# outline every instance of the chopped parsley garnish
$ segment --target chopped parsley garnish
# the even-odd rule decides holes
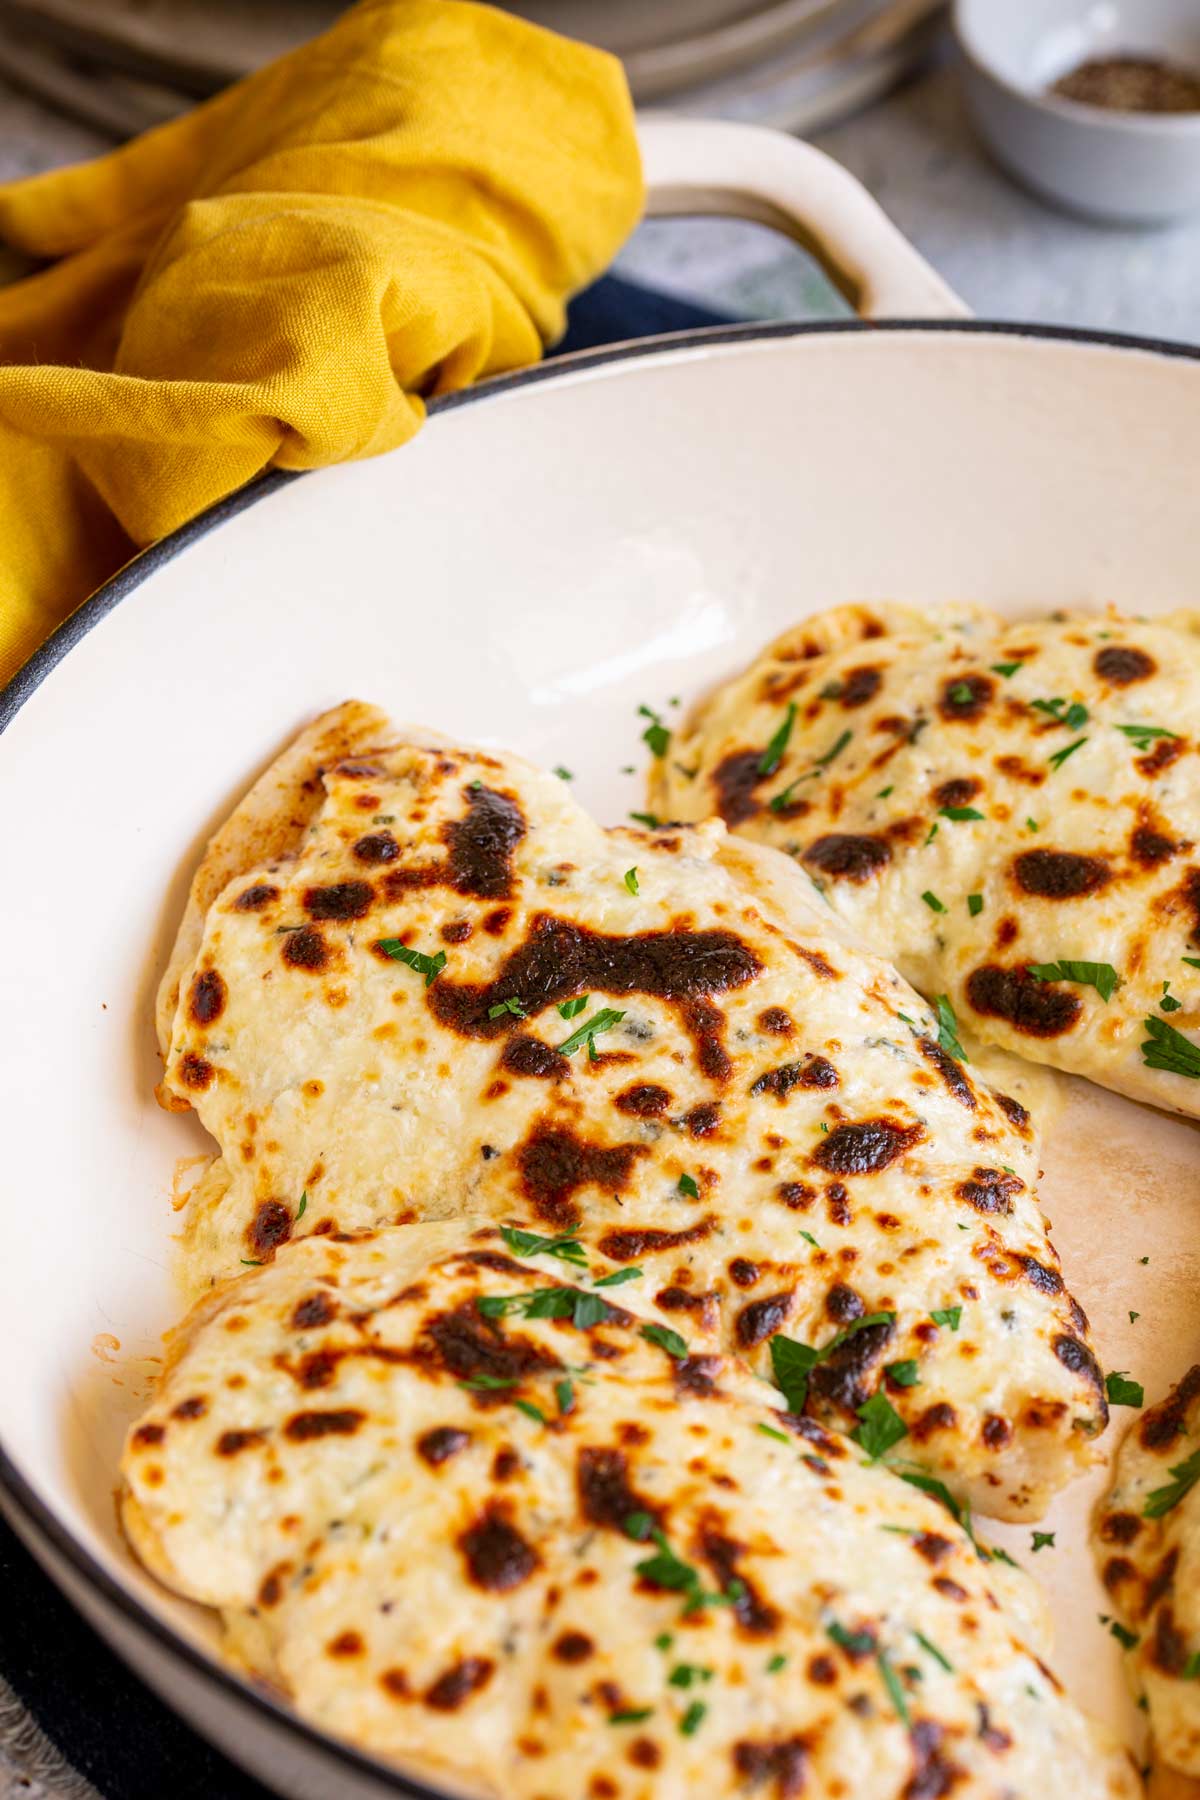
[[[1172,1012],[1181,1008],[1182,1002],[1169,994],[1170,985],[1169,981],[1163,980],[1163,993],[1159,1003],[1160,1010],[1164,1012]]]
[[[555,1383],[555,1393],[560,1415],[565,1416],[573,1412],[575,1403],[573,1383],[568,1377]]]
[[[897,1714],[906,1728],[911,1727],[911,1720],[904,1692],[900,1680],[885,1651],[881,1649],[876,1652],[877,1665],[882,1679]]]
[[[484,1374],[478,1375],[460,1380],[457,1385],[467,1390],[488,1391],[503,1390],[519,1385],[516,1377],[501,1377]]]
[[[1106,1397],[1111,1404],[1127,1406],[1136,1409],[1142,1408],[1144,1404],[1144,1388],[1142,1384],[1129,1378],[1127,1372],[1111,1372],[1106,1376],[1105,1383]]]
[[[1177,739],[1179,735],[1169,730],[1150,725],[1118,725],[1116,728],[1132,741],[1138,752],[1144,752],[1148,750],[1152,742],[1158,739]]]
[[[913,1636],[922,1647],[948,1673],[954,1672],[954,1666],[941,1650],[928,1638],[921,1631],[914,1629]]]
[[[243,1266],[251,1266],[260,1267],[264,1265],[261,1259],[244,1259],[239,1259]]]
[[[685,1690],[689,1688],[695,1683],[711,1680],[713,1675],[713,1669],[701,1665],[682,1663],[671,1670],[667,1677],[669,1685]]]
[[[613,1271],[607,1275],[596,1279],[593,1284],[596,1288],[619,1286],[633,1280],[641,1279],[644,1271],[639,1267],[625,1267]]]
[[[1149,1035],[1140,1046],[1145,1066],[1170,1072],[1192,1079],[1200,1079],[1200,1048],[1175,1028],[1159,1018],[1148,1017],[1143,1020],[1143,1025]]]
[[[1140,1264],[1144,1265],[1148,1264],[1150,1260],[1149,1256],[1144,1256],[1139,1259]]]
[[[770,1340],[770,1353],[775,1384],[784,1395],[789,1411],[797,1415],[803,1412],[807,1400],[808,1378],[813,1368],[828,1359],[842,1344],[867,1327],[894,1323],[895,1312],[886,1311],[866,1315],[850,1322],[825,1345],[819,1349],[778,1334]]]
[[[902,1480],[939,1501],[955,1521],[972,1537],[969,1509],[961,1505],[942,1482],[919,1471],[896,1469]]]
[[[1093,987],[1107,1005],[1122,979],[1110,963],[1067,959],[1061,959],[1055,962],[1028,964],[1028,973],[1040,982],[1066,981]]]
[[[935,839],[938,834],[939,828],[937,821],[934,821],[931,825],[927,834],[923,847],[925,847]]]
[[[1025,824],[1027,829],[1032,833],[1038,832],[1039,828],[1038,822],[1030,816],[1026,818]]]
[[[548,1236],[509,1226],[501,1226],[501,1235],[508,1249],[520,1257],[531,1257],[543,1254],[550,1255],[578,1266],[586,1266],[586,1256],[583,1246],[575,1236],[569,1233],[556,1236]]]
[[[623,1528],[626,1534],[636,1541],[643,1542],[649,1538],[654,1523],[652,1515],[643,1511],[627,1515],[623,1522]]]
[[[680,1193],[692,1199],[700,1198],[698,1185],[690,1174],[685,1173],[680,1176],[677,1186]]]
[[[919,1384],[919,1363],[914,1359],[906,1359],[885,1365],[885,1375],[895,1384],[902,1387],[911,1387]]]
[[[1136,1322],[1140,1316],[1139,1311],[1130,1310],[1128,1316],[1131,1324]]]
[[[529,1319],[570,1318],[577,1329],[588,1329],[610,1317],[612,1310],[599,1295],[568,1287],[551,1287],[510,1295],[487,1295],[476,1298],[476,1308],[486,1318],[500,1318],[516,1315]]]
[[[708,1708],[704,1702],[696,1700],[689,1705],[679,1725],[679,1730],[682,1735],[689,1736],[694,1735],[703,1721]]]
[[[940,899],[929,890],[925,890],[921,897],[926,905],[935,913],[944,914],[947,909]]]
[[[671,732],[663,723],[659,714],[647,706],[641,705],[638,709],[639,715],[648,719],[650,723],[642,734],[642,738],[649,748],[653,756],[660,758],[665,756],[670,743]]]
[[[440,950],[432,957],[405,946],[398,938],[379,940],[378,948],[390,958],[406,965],[425,978],[425,987],[430,987],[447,964],[446,952]]]
[[[1187,965],[1193,968],[1200,969],[1200,958],[1184,956],[1181,960]]]
[[[757,771],[759,778],[769,777],[777,771],[783,759],[793,728],[797,709],[794,702],[789,702],[784,720],[770,741],[759,760]]]
[[[704,1589],[700,1572],[675,1554],[663,1532],[644,1514],[635,1514],[625,1521],[626,1533],[642,1542],[648,1537],[656,1544],[657,1554],[635,1564],[635,1572],[656,1586],[685,1595],[684,1616],[708,1606],[733,1604],[745,1593],[745,1585],[739,1580],[732,1581],[724,1592],[709,1592]]]
[[[587,1042],[590,1056],[594,1061],[595,1055],[593,1040],[597,1034],[611,1029],[625,1017],[625,1012],[609,1008],[602,1008],[579,1026],[558,1048],[561,1055],[570,1056]]]
[[[1076,751],[1089,741],[1086,736],[1077,739],[1072,743],[1055,753],[1048,759],[1049,765],[1052,769],[1057,769]]]
[[[639,891],[638,872],[635,866],[625,872],[623,879],[627,890],[633,895],[637,895]]]
[[[941,816],[955,822],[981,821],[985,819],[985,815],[977,809],[967,806],[939,808]]]
[[[1192,1680],[1200,1677],[1200,1652],[1192,1652],[1187,1658],[1180,1673],[1180,1678],[1186,1680]]]
[[[938,1021],[938,1043],[942,1051],[961,1062],[967,1062],[969,1059],[958,1037],[956,1016],[948,995],[942,994],[936,997],[935,1010]]]
[[[561,1017],[568,1020],[576,1016],[583,1011],[590,1001],[590,995],[582,995],[558,1005],[557,1009]]]
[[[668,1651],[674,1644],[674,1635],[668,1632],[664,1632],[657,1635],[654,1641],[657,1649],[664,1652]]]
[[[545,1416],[537,1406],[532,1403],[521,1398],[515,1398],[513,1402],[514,1407],[535,1422],[544,1426],[547,1422]]]
[[[908,1434],[908,1427],[884,1394],[878,1391],[856,1410],[860,1423],[850,1435],[866,1453],[871,1462],[875,1462]]]
[[[629,817],[636,822],[652,830],[658,829],[660,822],[658,815],[651,812],[635,812],[630,812]]]
[[[1032,1533],[1032,1552],[1036,1553],[1047,1547],[1055,1547],[1055,1533],[1035,1530]]]
[[[668,1327],[652,1324],[645,1324],[640,1327],[640,1334],[643,1339],[660,1347],[675,1359],[685,1359],[688,1355],[688,1347],[686,1341],[679,1333]]]
[[[1200,1448],[1182,1462],[1169,1468],[1169,1474],[1174,1478],[1172,1482],[1150,1492],[1143,1508],[1143,1516],[1151,1519],[1158,1518],[1174,1508],[1200,1479]]]
[[[814,1235],[805,1229],[801,1229],[800,1236],[815,1248],[820,1249],[820,1246]]]
[[[308,1196],[306,1189],[302,1193],[295,1217],[296,1222],[303,1217],[307,1207]]]
[[[890,785],[879,791],[875,797],[881,799],[889,797],[894,791],[894,785]]]
[[[625,1709],[612,1713],[608,1717],[609,1725],[631,1724],[640,1723],[653,1716],[654,1708],[645,1708],[641,1709]]]
[[[573,772],[562,765],[559,765],[554,768],[554,774],[560,779],[566,782],[571,782],[574,778]]]
[[[772,1674],[780,1672],[787,1664],[788,1656],[782,1653],[775,1653],[766,1664],[766,1672]]]
[[[507,1013],[518,1019],[525,1019],[527,1015],[518,997],[511,997],[488,1008],[488,1018],[494,1020]]]
[[[976,918],[982,911],[984,903],[983,894],[974,893],[967,896],[967,903],[969,915]]]
[[[850,1631],[835,1620],[827,1624],[826,1631],[830,1639],[849,1656],[857,1659],[872,1653],[875,1647],[874,1634],[868,1630]]]
[[[963,1309],[960,1304],[949,1308],[933,1310],[930,1315],[933,1322],[940,1326],[947,1326],[952,1332],[957,1332],[959,1328]]]
[[[806,780],[815,778],[820,770],[828,766],[845,748],[852,738],[852,732],[848,729],[841,733],[829,750],[823,755],[815,759],[811,767],[799,776],[778,794],[772,797],[768,803],[770,811],[782,812],[790,804],[796,787]]]
[[[786,1444],[791,1443],[787,1434],[762,1422],[757,1422],[756,1429],[762,1434]]]
[[[1050,700],[1036,699],[1031,702],[1034,708],[1047,714],[1058,723],[1065,725],[1068,730],[1075,731],[1081,728],[1088,720],[1089,716],[1087,708],[1079,702],[1074,702],[1069,705],[1060,696]]]
[[[1019,661],[991,664],[990,669],[1006,679],[1010,678],[1024,665]]]
[[[974,692],[971,685],[965,681],[960,681],[951,686],[948,693],[948,698],[954,705],[970,705],[974,700]]]
[[[1135,1648],[1139,1641],[1138,1635],[1124,1627],[1119,1621],[1111,1620],[1108,1626],[1109,1632],[1124,1649],[1129,1651]]]

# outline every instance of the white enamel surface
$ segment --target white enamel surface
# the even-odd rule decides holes
[[[802,613],[855,598],[942,601],[965,595],[1017,614],[1071,603],[1158,612],[1196,603],[1195,470],[1200,464],[1200,363],[1145,353],[955,331],[786,335],[688,348],[575,371],[441,413],[399,454],[306,477],[262,500],[163,566],[96,625],[31,696],[0,743],[0,804],[9,877],[0,887],[0,1076],[6,1148],[0,1312],[18,1354],[0,1391],[0,1442],[61,1523],[147,1606],[183,1620],[132,1565],[115,1531],[111,1493],[122,1429],[143,1398],[160,1331],[173,1315],[171,1188],[178,1160],[206,1148],[194,1123],[156,1108],[151,998],[200,843],[247,783],[308,715],[355,692],[406,718],[577,770],[577,794],[608,823],[642,803],[640,781],[617,770],[642,758],[636,705],[695,695]],[[1200,1352],[1199,1194],[1195,1128],[1077,1085],[1049,1142],[1044,1193],[1071,1284],[1090,1311],[1105,1366],[1131,1370],[1156,1395]],[[1059,1659],[1085,1705],[1116,1716],[1124,1705],[1116,1649],[1094,1626],[1101,1603],[1082,1539],[1092,1483],[1081,1484],[1055,1508],[1059,1548],[1030,1560],[1025,1531],[1006,1539],[1050,1583],[1059,1615]],[[192,1678],[188,1703],[230,1745],[229,1711]],[[178,1680],[158,1653],[150,1676]]]
[[[1038,193],[1088,217],[1126,223],[1160,223],[1200,208],[1200,113],[1157,115],[1113,112],[1048,96],[1046,89],[1061,76],[1088,59],[1132,54],[1164,59],[1200,72],[1200,11],[1192,0],[977,0],[955,0],[955,28],[966,59],[967,90],[978,128],[998,160]]]

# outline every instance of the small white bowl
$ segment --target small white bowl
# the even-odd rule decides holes
[[[1121,112],[1067,100],[1048,92],[1055,81],[1088,59],[1129,55],[1153,57],[1200,73],[1200,4],[1195,0],[956,0],[953,22],[965,62],[968,95],[978,130],[999,162],[1038,194],[1091,219],[1128,224],[1161,224],[1200,209],[1200,112],[1169,114]]]

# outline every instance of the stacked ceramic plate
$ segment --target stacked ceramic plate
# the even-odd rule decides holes
[[[814,127],[880,94],[907,70],[926,48],[941,0],[588,0],[518,0],[509,9],[539,23],[611,49],[625,61],[636,100],[694,114],[741,118],[800,130]],[[0,0],[0,73],[101,129],[125,136],[178,111],[318,31],[340,10],[336,0],[260,0],[249,9],[236,0]]]

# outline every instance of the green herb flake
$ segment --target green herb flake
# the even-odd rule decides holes
[[[302,1193],[300,1201],[295,1216],[297,1223],[303,1216],[307,1207],[308,1198],[306,1188]]]
[[[696,1700],[689,1705],[679,1725],[679,1732],[685,1736],[692,1736],[699,1728],[707,1712],[707,1707],[704,1702]]]
[[[972,704],[975,698],[974,691],[969,682],[959,681],[950,687],[947,697],[952,704],[961,706]]]
[[[1141,1021],[1149,1036],[1141,1044],[1144,1065],[1180,1075],[1190,1079],[1200,1079],[1200,1048],[1175,1028],[1157,1017],[1148,1017]]]
[[[776,773],[783,759],[793,728],[797,710],[795,702],[789,702],[784,719],[760,758],[757,768],[757,774],[760,779],[768,777]]]
[[[643,1722],[653,1716],[654,1708],[625,1709],[612,1713],[608,1716],[608,1724],[613,1725],[634,1724]]]
[[[1164,980],[1162,984],[1163,993],[1159,1003],[1160,1010],[1165,1013],[1172,1012],[1181,1008],[1182,1002],[1169,994],[1170,982]]]
[[[483,1392],[505,1390],[518,1385],[517,1377],[499,1377],[486,1374],[481,1374],[460,1380],[457,1385],[467,1390]]]
[[[1129,1378],[1127,1372],[1110,1372],[1105,1379],[1106,1396],[1110,1404],[1140,1409],[1144,1406],[1144,1388],[1142,1384]]]
[[[911,1727],[911,1719],[906,1700],[899,1676],[891,1664],[886,1652],[881,1649],[876,1652],[876,1662],[882,1679],[896,1712],[907,1730]]]
[[[875,1648],[874,1633],[868,1630],[850,1631],[835,1620],[826,1625],[826,1631],[831,1641],[853,1659],[857,1660],[872,1653]]]
[[[1039,829],[1039,825],[1037,821],[1031,817],[1027,817],[1025,823],[1027,829],[1032,833],[1037,833]]]
[[[1200,969],[1200,958],[1184,956],[1181,960],[1187,965],[1196,969]]]
[[[265,1265],[261,1259],[244,1259],[239,1259],[243,1266],[247,1266],[260,1267]]]
[[[1108,1624],[1108,1631],[1125,1650],[1130,1651],[1136,1647],[1139,1641],[1138,1635],[1124,1627],[1119,1621],[1111,1620]]]
[[[930,891],[926,889],[921,897],[925,904],[934,912],[938,914],[943,914],[948,910],[940,899]]]
[[[1174,1508],[1200,1479],[1200,1448],[1182,1462],[1169,1468],[1169,1474],[1174,1478],[1172,1482],[1150,1492],[1143,1508],[1143,1516],[1152,1519],[1161,1517]]]
[[[586,1266],[586,1254],[580,1241],[571,1233],[554,1236],[548,1236],[509,1226],[501,1226],[501,1236],[506,1246],[513,1254],[525,1258],[545,1254],[579,1266]]]
[[[559,765],[554,768],[554,773],[557,777],[565,782],[571,782],[574,778],[574,773],[563,765]]]
[[[936,1645],[920,1631],[914,1629],[913,1634],[916,1640],[929,1655],[948,1673],[954,1673],[954,1665]]]
[[[667,1651],[674,1645],[674,1635],[668,1632],[664,1632],[657,1635],[654,1641],[656,1648],[663,1652]]]
[[[908,1428],[889,1400],[878,1391],[856,1410],[860,1422],[851,1435],[872,1462],[878,1461],[886,1452],[908,1435]]]
[[[937,821],[934,821],[930,827],[923,847],[926,846],[934,840],[938,834],[939,828]]]
[[[783,812],[791,802],[795,788],[804,781],[815,778],[820,770],[827,767],[837,758],[850,742],[853,734],[847,729],[841,733],[829,750],[823,755],[815,759],[811,767],[798,777],[778,794],[772,797],[768,803],[770,811]]]
[[[1036,979],[1043,982],[1065,981],[1094,988],[1106,1005],[1121,983],[1121,978],[1110,963],[1065,959],[1054,962],[1028,964],[1028,973]]]
[[[786,1434],[762,1422],[758,1422],[755,1427],[760,1433],[785,1444],[789,1444],[790,1440]]]
[[[544,1427],[547,1422],[545,1416],[537,1406],[532,1403],[517,1397],[513,1402],[514,1407],[527,1417]]]
[[[826,1360],[843,1344],[860,1331],[871,1326],[894,1323],[894,1312],[881,1312],[863,1316],[844,1327],[825,1345],[818,1349],[777,1333],[770,1341],[770,1351],[774,1381],[786,1400],[790,1412],[797,1415],[802,1413],[807,1400],[808,1378],[813,1368]]]
[[[493,1020],[508,1014],[518,1019],[525,1019],[527,1015],[518,997],[511,997],[488,1008],[488,1019]]]
[[[593,1285],[597,1288],[613,1287],[623,1285],[631,1281],[641,1279],[644,1271],[638,1266],[617,1269],[602,1277],[595,1279]]]
[[[582,995],[558,1005],[557,1010],[562,1018],[568,1020],[577,1016],[585,1009],[590,1000],[590,995]]]
[[[1140,1317],[1140,1312],[1132,1310],[1130,1310],[1128,1315],[1130,1323],[1135,1323]]]
[[[1032,1533],[1032,1552],[1036,1553],[1045,1548],[1055,1548],[1055,1533],[1035,1530]]]
[[[885,1365],[885,1375],[896,1385],[906,1388],[918,1385],[920,1380],[919,1365],[915,1359],[906,1359]]]
[[[780,1672],[788,1664],[788,1655],[781,1653],[775,1653],[766,1664],[766,1673],[773,1674]]]
[[[961,1304],[948,1308],[931,1311],[930,1316],[933,1322],[940,1326],[946,1326],[953,1332],[957,1332],[959,1328],[963,1309]]]
[[[706,1666],[682,1662],[670,1671],[667,1678],[669,1685],[685,1690],[697,1683],[712,1680],[713,1670]]]
[[[635,811],[629,813],[629,818],[651,830],[658,830],[660,823],[659,816],[651,812],[641,812]]]
[[[643,1542],[649,1538],[653,1527],[653,1515],[643,1511],[627,1515],[623,1523],[623,1528],[626,1534],[636,1541]]]
[[[956,807],[943,807],[939,809],[942,816],[954,822],[984,821],[986,815],[972,807],[964,806]]]
[[[669,729],[665,727],[658,713],[648,706],[642,705],[638,708],[639,715],[651,721],[641,736],[653,755],[657,758],[665,756],[669,747],[671,736]]]
[[[974,893],[967,896],[967,904],[969,915],[976,918],[982,911],[984,904],[983,894]]]
[[[801,1229],[800,1236],[811,1245],[819,1250],[821,1247],[813,1234],[805,1229]]]
[[[1009,679],[1019,671],[1023,665],[1019,661],[990,664],[991,671],[1000,675],[1005,679]]]
[[[695,1180],[690,1174],[685,1173],[680,1176],[677,1186],[678,1192],[692,1199],[698,1199],[700,1195],[699,1187]]]
[[[938,1021],[938,1044],[942,1051],[961,1063],[969,1060],[959,1039],[956,1016],[952,1004],[947,995],[939,994],[935,1001],[935,1010]]]
[[[1062,766],[1066,760],[1089,741],[1086,736],[1076,739],[1074,742],[1053,754],[1048,760],[1049,767],[1056,770]]]
[[[890,785],[878,791],[875,797],[881,799],[889,797],[894,791],[894,785]]]
[[[575,1401],[574,1384],[568,1377],[557,1382],[554,1389],[560,1416],[566,1416],[574,1411]]]
[[[624,884],[629,892],[635,896],[639,894],[638,870],[635,866],[626,871],[623,878]]]
[[[589,1047],[589,1058],[596,1060],[593,1041],[597,1034],[610,1030],[624,1019],[625,1012],[610,1008],[603,1008],[584,1021],[558,1048],[561,1055],[571,1056],[586,1042]]]
[[[661,1348],[675,1359],[685,1359],[689,1353],[686,1341],[679,1333],[668,1327],[652,1324],[645,1324],[640,1327],[639,1335],[645,1340]]]
[[[1141,754],[1148,750],[1152,742],[1159,739],[1167,739],[1176,740],[1180,735],[1166,729],[1150,725],[1132,724],[1134,725],[1119,725],[1115,727],[1130,740]]]
[[[432,957],[405,946],[399,939],[381,939],[376,947],[391,959],[405,964],[424,977],[426,988],[430,987],[447,964],[445,951],[439,951]]]

